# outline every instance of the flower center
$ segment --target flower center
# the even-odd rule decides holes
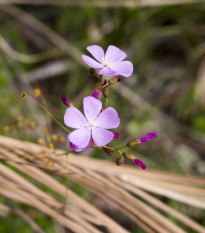
[[[102,65],[103,63],[104,67],[108,67],[113,65],[112,64],[113,59],[112,58],[108,61],[109,60],[105,57],[107,56],[103,57],[102,58]]]
[[[86,127],[90,127],[88,128],[92,129],[98,126],[98,124],[93,121],[93,122],[90,121],[86,123]]]

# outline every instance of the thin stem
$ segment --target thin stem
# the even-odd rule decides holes
[[[37,99],[30,94],[29,94],[40,106],[55,122],[65,130],[70,133],[71,131],[66,128],[52,115],[45,106],[40,103]]]
[[[47,112],[47,117],[50,131],[51,135],[53,131],[52,129],[52,125],[50,117],[48,113]],[[47,108],[48,110],[48,106],[47,102],[43,96],[41,97],[43,102],[43,103],[46,109]]]
[[[106,84],[102,86],[102,89],[110,85],[111,84],[107,83]]]
[[[120,147],[114,150],[117,151],[118,151],[127,147],[127,145]]]
[[[66,157],[66,181],[67,179],[66,187],[67,187],[64,201],[62,209],[64,213],[65,210],[68,198],[69,183],[69,162],[68,157],[69,159],[69,154],[67,154]]]
[[[105,98],[105,106],[109,105],[108,104],[108,98]]]
[[[114,152],[116,150],[112,148],[107,146],[104,146],[102,147],[113,151]]]

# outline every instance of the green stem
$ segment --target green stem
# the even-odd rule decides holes
[[[102,89],[110,85],[111,84],[107,83],[106,84],[102,86]]]
[[[108,98],[105,98],[105,106],[109,105],[108,104]]]
[[[40,106],[55,122],[65,130],[70,133],[71,131],[66,128],[52,115],[48,110],[47,108],[46,110],[46,107],[40,103],[37,99],[30,94],[29,94]]]
[[[120,147],[114,150],[117,151],[118,151],[127,147],[127,145]]]

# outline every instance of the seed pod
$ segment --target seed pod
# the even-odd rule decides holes
[[[108,98],[109,94],[108,87],[106,87],[102,89],[103,96],[106,98]]]
[[[133,161],[135,158],[136,157],[132,154],[128,152],[124,152],[123,155],[123,157],[131,161]]]
[[[135,147],[141,143],[140,141],[141,140],[136,139],[132,140],[127,143],[127,147]]]
[[[123,164],[124,162],[124,157],[122,156],[118,156],[116,159],[116,165],[119,166]]]
[[[109,85],[112,85],[118,82],[119,81],[115,78],[113,78],[108,81]]]

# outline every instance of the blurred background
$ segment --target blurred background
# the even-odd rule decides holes
[[[1,95],[0,104],[0,134],[15,138],[39,143],[39,138],[44,138],[46,128],[49,127],[46,115],[38,105],[30,98],[26,101],[20,100],[20,94],[22,90],[32,93],[34,88],[40,88],[50,111],[63,125],[63,118],[66,107],[62,104],[60,96],[64,95],[81,110],[83,97],[92,94],[96,81],[94,77],[88,75],[88,68],[81,59],[81,54],[88,54],[85,47],[95,44],[100,45],[106,50],[109,45],[115,45],[127,53],[127,59],[134,64],[134,74],[128,78],[122,78],[121,82],[110,88],[109,99],[109,105],[117,110],[121,120],[119,131],[119,138],[113,141],[110,145],[116,147],[123,145],[129,140],[143,136],[152,131],[158,133],[158,138],[129,151],[139,158],[151,169],[155,169],[204,177],[205,171],[205,38],[205,1],[171,1],[166,0],[144,1],[98,0],[90,1],[27,0],[0,1],[0,91]],[[11,214],[5,218],[0,219],[5,224],[0,224],[0,232],[34,232],[13,215]],[[53,133],[62,139],[54,141],[57,148],[68,150],[67,132],[52,122]],[[89,150],[84,151],[83,156],[87,156],[114,161],[113,157],[109,157],[102,151]],[[38,214],[38,220],[47,232],[55,232],[54,227],[44,215]],[[191,213],[198,223],[204,224],[204,214]],[[77,192],[84,193],[82,187],[77,185],[72,187]],[[130,232],[144,232],[144,231],[130,227]],[[169,201],[171,207],[177,203]]]

